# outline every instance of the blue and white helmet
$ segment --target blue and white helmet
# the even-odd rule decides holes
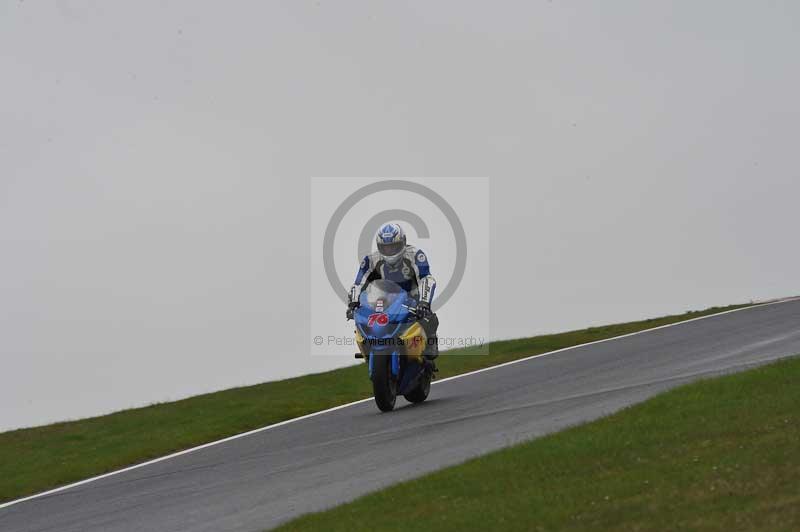
[[[391,266],[398,264],[402,258],[406,245],[406,236],[399,224],[393,223],[387,223],[381,227],[376,237],[377,248],[384,261]]]

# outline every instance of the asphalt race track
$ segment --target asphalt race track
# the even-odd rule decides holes
[[[800,352],[800,301],[795,300],[729,313],[563,351],[435,383],[429,402],[412,407],[399,398],[396,412],[381,415],[371,400],[303,419],[70,488],[0,508],[0,531],[260,531],[305,513],[328,508],[368,492],[506,446],[618,410],[668,388],[702,377],[741,369]]]

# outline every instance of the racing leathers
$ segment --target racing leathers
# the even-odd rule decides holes
[[[438,355],[438,340],[437,336],[438,318],[430,309],[436,286],[436,282],[430,272],[430,267],[426,255],[422,250],[410,245],[406,245],[402,258],[395,266],[389,265],[378,251],[365,256],[362,260],[353,285],[350,290],[348,297],[348,318],[352,317],[352,309],[358,305],[360,295],[370,282],[377,279],[383,279],[395,282],[412,297],[417,300],[418,308],[417,317],[428,338],[426,347],[423,354],[428,360],[434,360]]]

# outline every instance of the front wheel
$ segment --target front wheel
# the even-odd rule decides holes
[[[391,355],[373,355],[372,382],[375,401],[379,409],[384,412],[393,410],[396,401],[397,389],[397,384],[391,373]]]
[[[403,396],[411,403],[420,403],[426,400],[429,394],[431,385],[431,376],[427,371],[423,370],[423,374],[420,376],[418,384],[412,391]]]

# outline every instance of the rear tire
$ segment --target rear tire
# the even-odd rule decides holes
[[[411,403],[420,403],[426,400],[429,394],[431,385],[431,376],[428,372],[423,370],[424,372],[420,377],[418,385],[410,392],[403,396]]]
[[[373,373],[372,377],[373,389],[375,401],[379,409],[384,412],[392,411],[395,405],[397,392],[397,384],[391,373],[391,355],[373,355]]]

